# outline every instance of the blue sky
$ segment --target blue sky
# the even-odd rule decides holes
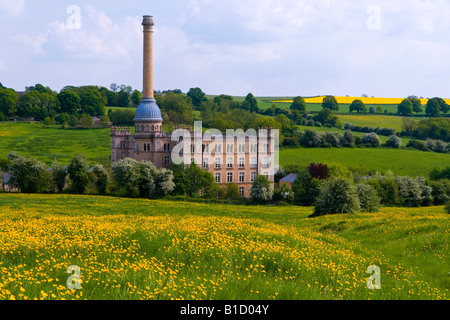
[[[66,85],[99,85],[108,87],[112,82],[129,85],[138,89],[142,88],[142,16],[148,14],[153,15],[156,24],[155,37],[155,90],[182,89],[185,93],[192,87],[199,87],[209,94],[245,95],[250,92],[258,96],[308,96],[329,94],[354,96],[403,97],[412,94],[425,97],[450,97],[450,1],[439,0],[200,0],[62,1],[0,0],[0,82],[19,91],[38,82],[58,91]],[[80,28],[73,26],[74,11],[66,11],[71,6],[79,7]]]

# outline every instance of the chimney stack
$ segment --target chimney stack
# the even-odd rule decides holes
[[[154,24],[153,17],[148,15],[144,17],[142,25],[144,26],[144,52],[143,75],[143,98],[154,99],[153,69],[153,30]]]

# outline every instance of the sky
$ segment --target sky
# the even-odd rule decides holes
[[[257,96],[269,96],[273,97],[330,95],[345,96],[405,97],[411,95],[427,98],[436,97],[450,98],[450,1],[444,0],[169,0],[94,1],[78,0],[64,1],[0,0],[0,83],[21,92],[27,87],[40,83],[57,91],[68,85],[95,85],[109,87],[111,83],[124,84],[142,91],[142,15],[153,15],[155,23],[154,48],[154,72],[155,90],[181,89],[184,93],[194,87],[200,87],[206,94],[225,94],[244,96],[250,92]]]

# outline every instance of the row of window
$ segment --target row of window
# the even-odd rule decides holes
[[[233,168],[234,162],[234,161],[233,157],[228,157],[227,159],[226,168]],[[220,158],[215,158],[215,169],[221,169],[222,167],[222,159]],[[241,156],[238,160],[238,168],[245,168],[245,158]],[[250,168],[256,168],[257,166],[257,158],[253,156],[250,160]],[[207,158],[203,159],[203,169],[209,169],[209,160],[210,159]],[[263,161],[263,167],[268,169],[269,165],[269,158],[264,156]],[[191,162],[195,160],[193,158]]]
[[[245,153],[246,151],[246,145],[244,144],[239,144],[238,147],[237,152],[240,153]],[[250,144],[249,147],[249,153],[257,153],[257,144]],[[218,144],[214,145],[214,153],[222,153],[222,145]],[[227,144],[226,147],[226,152],[229,153],[234,153],[234,145],[232,144]],[[261,148],[261,152],[266,152],[270,149],[270,145],[268,144],[260,144]],[[209,146],[210,145],[202,145],[202,152],[206,153],[210,153]],[[195,145],[191,143],[191,153],[195,153]]]
[[[144,125],[137,125],[136,127],[136,131],[139,132],[160,132],[162,130],[162,126],[160,125]]]
[[[226,183],[234,183],[234,173],[229,171],[226,175]],[[239,172],[238,177],[238,181],[235,181],[241,183],[245,183],[245,172]],[[215,173],[215,182],[218,183],[223,183],[222,178],[222,174],[220,173]],[[255,172],[251,172],[250,177],[250,182],[252,182],[256,179],[257,173]],[[269,179],[269,174],[268,172],[264,172],[264,176]]]

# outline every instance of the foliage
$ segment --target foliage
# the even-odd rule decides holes
[[[402,144],[402,140],[395,135],[391,135],[393,136],[390,136],[386,143],[386,146],[389,147],[396,148],[400,148]]]
[[[202,88],[195,87],[197,88],[192,88],[188,91],[187,96],[192,99],[192,104],[197,107],[200,107],[201,103],[206,100],[205,95],[205,93],[200,89]]]
[[[0,112],[2,112],[5,117],[14,116],[17,110],[16,105],[17,107],[18,95],[13,89],[3,88],[5,87],[0,87]]]
[[[290,106],[290,110],[292,111],[296,110],[301,112],[305,112],[306,110],[306,103],[304,99],[300,96],[294,98],[292,103]]]
[[[374,132],[370,132],[372,133],[367,133],[363,135],[361,139],[363,143],[371,145],[373,147],[377,147],[381,146],[381,141],[377,134]]]
[[[105,194],[107,189],[108,181],[109,176],[107,170],[100,164],[94,164],[90,169],[92,173],[93,177],[93,182],[99,194]]]
[[[67,171],[70,179],[76,191],[80,194],[84,194],[87,186],[90,180],[89,169],[89,164],[84,155],[76,155],[71,161],[68,167]]]
[[[328,108],[324,108],[315,116],[314,117],[314,121],[318,122],[322,125],[328,125],[334,127],[340,127],[340,123],[338,117],[333,113],[332,109]],[[318,127],[317,122],[316,124]]]
[[[108,116],[111,122],[116,126],[120,126],[133,125],[134,123],[135,111],[133,110],[124,109],[120,110],[114,110],[113,112],[111,108],[109,112],[108,111]]]
[[[335,111],[339,111],[339,105],[335,97],[333,96],[326,96],[323,98],[322,107],[324,108],[331,109],[329,110]]]
[[[359,203],[358,196],[356,188],[349,179],[337,178],[331,178],[325,182],[321,189],[321,191],[315,203],[315,207],[313,216],[318,216],[328,214],[338,214],[347,213],[351,214],[359,212],[361,209]]]
[[[419,183],[416,179],[406,176],[396,176],[395,179],[396,183],[398,186],[399,194],[399,198],[400,202],[403,206],[416,207],[420,206],[422,199],[422,191],[421,187]]]
[[[357,99],[353,101],[349,108],[349,112],[351,113],[351,112],[355,111],[358,113],[367,113],[367,109],[365,105],[360,99]]]
[[[154,194],[159,197],[165,196],[166,195],[170,193],[175,189],[174,176],[172,171],[163,168],[159,170],[158,170],[154,179],[155,181],[155,189]]]
[[[365,212],[374,213],[379,212],[380,206],[380,198],[377,193],[377,192],[373,187],[368,184],[364,183],[360,183],[356,185],[357,193],[361,210],[361,212]]]
[[[318,163],[320,164],[312,163],[311,163],[308,168],[308,170],[312,178],[315,179],[323,180],[327,178],[328,176],[328,167],[326,164]]]
[[[312,177],[307,167],[297,171],[297,177],[293,184],[292,189],[294,196],[294,202],[299,205],[308,206],[313,205],[316,199],[320,192],[320,180],[312,178]]]
[[[14,156],[11,160],[8,170],[11,175],[10,184],[18,188],[22,193],[31,193],[44,192],[48,190],[49,185],[50,181],[50,177],[46,167],[45,163],[41,162],[37,160],[20,156]]]
[[[273,196],[273,190],[267,177],[263,176],[264,175],[260,175],[255,178],[255,179],[252,184],[251,188],[250,193],[252,200],[259,203],[263,203],[271,200]]]
[[[397,112],[399,114],[405,116],[411,115],[412,114],[414,110],[413,108],[413,104],[409,99],[405,99],[398,105]]]
[[[68,173],[67,167],[57,163],[53,166],[52,170],[53,178],[53,182],[57,193],[62,193],[64,189],[66,184],[66,180]]]

